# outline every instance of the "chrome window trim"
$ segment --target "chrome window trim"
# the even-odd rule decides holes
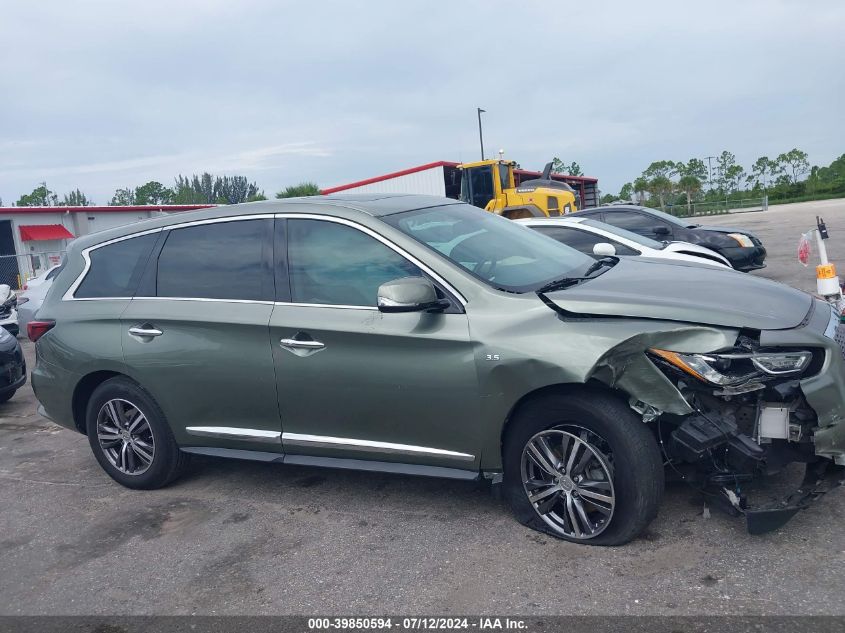
[[[329,308],[354,310],[373,311],[377,312],[380,310],[375,306],[361,306],[355,305],[333,304],[302,303],[296,302],[277,302],[273,305],[280,306],[319,308]]]
[[[116,238],[84,249],[81,254],[85,263],[83,270],[74,281],[62,297],[62,301],[95,301],[132,299],[132,296],[118,297],[101,297],[79,298],[73,296],[91,268],[90,252],[118,242],[150,234],[195,226],[243,220],[276,219],[307,219],[327,221],[345,225],[369,235],[412,263],[425,272],[442,285],[465,307],[467,303],[466,298],[451,284],[427,265],[404,249],[368,227],[348,219],[314,213],[268,213],[266,214],[243,215],[192,221],[152,229]],[[238,303],[249,303],[306,307],[352,309],[378,311],[377,306],[323,304],[254,300],[178,297],[133,297],[139,299],[188,301],[204,301]]]
[[[205,426],[186,427],[187,433],[197,436],[232,439],[243,439],[243,440],[269,443],[278,443],[282,432],[265,430],[231,427]]]
[[[327,221],[345,225],[360,231],[372,237],[415,265],[428,274],[447,289],[464,307],[468,304],[466,298],[454,286],[416,257],[372,229],[352,220],[314,213],[278,213],[274,216],[279,219],[305,219]],[[314,307],[321,307],[330,308],[337,307],[357,309],[372,309],[377,310],[377,306],[341,306],[330,304],[297,304],[293,304]],[[276,302],[282,304],[288,304],[294,302]]]
[[[343,309],[347,309],[371,311],[378,311],[378,307],[368,306],[340,305],[285,302],[262,300],[230,299],[216,298],[190,297],[164,297],[142,296],[134,296],[132,300],[169,301],[187,301],[214,302],[267,305],[276,306],[309,307],[327,307]]]
[[[190,221],[162,227],[162,230],[170,230],[210,224],[234,221],[250,220],[269,219],[273,219],[276,215],[272,213],[267,213],[263,214],[243,215],[225,217],[213,218],[201,220]]]
[[[169,301],[187,301],[231,303],[246,304],[274,305],[274,301],[264,300],[230,299],[220,298],[186,297],[163,297],[141,296],[132,297],[133,300]]]
[[[281,437],[283,442],[295,446],[333,448],[344,448],[352,450],[398,454],[417,454],[446,457],[467,461],[475,460],[475,456],[470,454],[437,448],[402,444],[386,442],[367,440],[284,432]]]

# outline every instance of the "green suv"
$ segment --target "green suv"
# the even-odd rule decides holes
[[[29,333],[37,349],[32,382],[44,416],[87,435],[96,459],[112,478],[129,488],[152,489],[174,481],[191,454],[456,478],[492,480],[522,523],[562,539],[595,544],[622,544],[639,534],[657,513],[664,485],[664,464],[700,490],[717,491],[759,532],[782,523],[806,501],[794,496],[776,508],[753,509],[745,504],[745,482],[795,461],[807,463],[814,493],[845,464],[845,367],[837,316],[827,304],[783,285],[726,270],[619,258],[594,259],[523,226],[453,200],[434,197],[372,194],[251,203],[162,217],[76,239]]]

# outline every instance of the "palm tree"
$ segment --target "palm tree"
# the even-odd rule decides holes
[[[645,193],[649,190],[649,183],[647,179],[641,176],[634,180],[633,185],[633,191],[637,194],[639,203],[643,205]]]
[[[661,210],[665,210],[665,196],[671,194],[673,186],[672,180],[665,176],[657,176],[648,183],[648,190],[652,195],[656,195],[659,199]]]
[[[692,175],[685,175],[680,178],[677,185],[685,192],[687,199],[688,214],[691,214],[691,200],[692,196],[701,190],[701,181],[696,177]]]

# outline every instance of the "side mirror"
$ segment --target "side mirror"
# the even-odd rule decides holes
[[[448,300],[439,298],[433,284],[427,279],[423,277],[406,277],[386,282],[378,288],[377,303],[379,311],[387,313],[431,311],[442,311],[451,305]]]
[[[661,225],[655,226],[652,230],[655,235],[662,236],[670,235],[670,231],[668,227]]]
[[[603,257],[616,255],[616,250],[614,246],[610,243],[596,243],[593,248],[593,253],[594,255]]]

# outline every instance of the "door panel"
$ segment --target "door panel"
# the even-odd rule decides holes
[[[150,392],[162,408],[180,445],[203,446],[230,446],[234,448],[258,448],[265,451],[280,450],[279,435],[281,430],[276,399],[274,368],[268,340],[268,325],[273,306],[266,304],[214,301],[137,298],[131,301],[121,320],[124,356],[137,381]],[[151,326],[162,333],[158,336],[151,337],[131,335],[129,329],[137,326]],[[187,427],[196,428],[194,433],[186,432]]]
[[[479,429],[476,369],[466,316],[458,303],[443,313],[380,313],[376,307],[378,285],[398,278],[425,274],[418,265],[370,231],[345,221],[325,219],[278,219],[276,225],[276,284],[279,302],[272,313],[270,329],[285,453],[397,462],[470,469],[478,464]]]
[[[278,383],[279,405],[284,431],[284,452],[467,468],[477,467],[479,441],[477,377],[465,314],[439,314],[417,313],[383,314],[374,309],[357,309],[277,304],[271,319],[271,336]],[[324,347],[301,356],[282,346],[281,339],[311,340]]]
[[[249,216],[195,224],[165,231],[152,254],[139,288],[139,294],[130,302],[121,319],[123,352],[136,380],[151,392],[162,408],[180,445],[221,447],[281,451],[281,430],[277,403],[274,369],[269,337],[269,321],[273,308],[273,219]]]

